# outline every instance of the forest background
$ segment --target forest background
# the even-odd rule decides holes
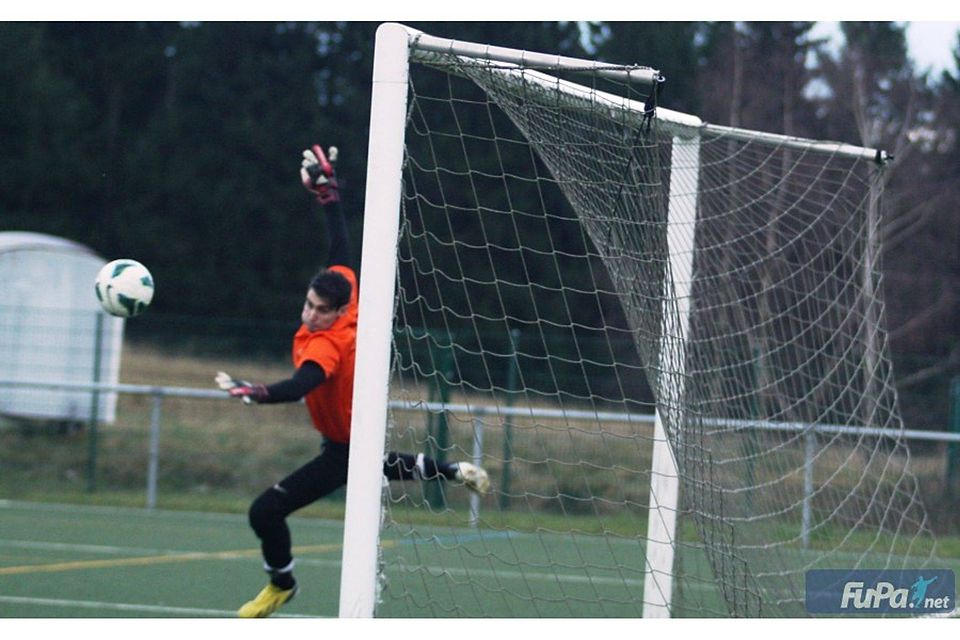
[[[163,324],[180,332],[227,325],[249,337],[248,343],[279,344],[276,354],[286,354],[287,326],[298,317],[304,286],[323,258],[323,227],[297,177],[301,149],[313,141],[341,148],[339,170],[352,233],[359,244],[364,193],[374,22],[207,22],[10,22],[0,28],[0,229],[44,232],[82,242],[106,258],[134,257],[151,266],[159,291],[146,328]],[[936,74],[916,69],[907,52],[906,24],[893,22],[842,22],[839,48],[815,36],[815,22],[442,22],[410,25],[444,37],[658,68],[667,79],[661,105],[698,115],[708,122],[883,148],[895,157],[888,168],[882,227],[885,314],[904,417],[910,428],[948,430],[951,418],[950,382],[960,374],[960,36],[949,68]]]

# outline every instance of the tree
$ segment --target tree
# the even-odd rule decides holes
[[[957,111],[948,76],[938,87],[917,76],[908,57],[904,24],[885,22],[864,23],[841,23],[846,42],[838,58],[820,57],[824,80],[831,89],[818,107],[830,137],[858,140],[863,146],[885,149],[895,157],[883,174],[885,185],[884,215],[880,227],[884,249],[883,264],[887,318],[903,410],[908,423],[923,424],[931,419],[945,421],[946,373],[960,366],[960,351],[956,347],[958,335],[955,319],[960,293],[960,280],[957,275],[958,246],[956,234],[949,231],[957,228],[956,199],[957,164],[948,161],[955,149]]]
[[[356,93],[364,102],[346,102],[340,94],[344,85],[369,85],[368,76],[346,75],[347,54],[339,48],[338,25],[243,23],[184,24],[170,23],[59,23],[4,25],[0,32],[0,47],[11,54],[0,61],[6,96],[16,97],[2,116],[0,162],[11,179],[0,198],[0,220],[5,228],[28,228],[76,239],[108,257],[134,256],[149,264],[162,288],[154,309],[182,313],[275,316],[279,309],[298,308],[302,285],[320,262],[320,238],[302,232],[311,226],[309,201],[297,188],[298,152],[308,144],[336,132],[337,142],[353,152],[344,154],[344,164],[363,167],[364,128],[342,128],[363,119],[370,90]],[[340,75],[329,76],[328,65],[337,68]]]
[[[960,372],[960,333],[956,320],[960,313],[960,191],[960,32],[953,52],[954,71],[945,71],[932,89],[931,108],[921,116],[921,124],[911,131],[910,138],[919,159],[917,171],[922,175],[921,194],[914,195],[921,200],[913,204],[906,219],[910,222],[897,231],[904,250],[927,258],[903,273],[901,277],[926,282],[932,285],[927,304],[916,310],[896,328],[893,334],[895,338],[933,356],[899,380],[901,387],[923,385],[932,380],[943,380]]]
[[[823,41],[812,38],[810,32],[815,23],[809,22],[752,22],[738,23],[727,22],[706,24],[702,33],[701,64],[699,91],[702,96],[710,96],[710,100],[704,101],[701,115],[705,120],[720,124],[792,135],[812,136],[816,129],[816,117],[811,104],[805,98],[804,91],[814,75],[806,62],[822,49]]]
[[[354,239],[361,235],[375,22],[277,23],[10,23],[0,24],[0,152],[0,227],[48,232],[83,242],[107,257],[134,256],[151,266],[160,286],[154,312],[213,317],[288,318],[299,307],[303,284],[322,259],[323,227],[296,182],[299,151],[312,141],[340,145],[343,193]],[[411,25],[438,36],[655,67],[667,77],[661,105],[698,114],[713,123],[883,147],[896,157],[887,170],[884,266],[888,319],[902,383],[909,389],[939,394],[930,385],[957,369],[958,250],[960,162],[960,68],[935,79],[919,77],[906,58],[905,25],[890,22],[841,24],[847,42],[835,59],[810,35],[812,22],[692,22],[432,22]],[[925,361],[902,362],[910,354],[923,354]]]
[[[664,105],[672,109],[694,113],[698,112],[700,103],[696,90],[699,72],[698,63],[697,35],[701,27],[699,22],[645,22],[608,22],[592,25],[592,40],[596,58],[615,64],[636,64],[658,69],[665,78],[662,100]]]

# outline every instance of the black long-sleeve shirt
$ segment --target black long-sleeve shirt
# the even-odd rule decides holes
[[[351,253],[346,222],[339,201],[324,207],[324,213],[328,234],[328,247],[327,266],[341,265],[350,267]]]
[[[312,361],[306,361],[295,371],[292,377],[267,386],[268,396],[263,402],[268,403],[294,402],[300,400],[316,387],[326,381],[326,374],[320,365]]]

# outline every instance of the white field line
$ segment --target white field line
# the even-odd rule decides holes
[[[186,519],[198,521],[229,521],[246,525],[248,519],[246,514],[177,510],[169,509],[100,505],[78,505],[63,503],[47,503],[0,499],[0,509],[10,509],[15,511],[36,512],[119,515],[150,520],[156,520],[165,516],[182,517]],[[342,529],[342,521],[308,517],[294,516],[290,519],[303,525],[337,529]]]
[[[384,569],[404,572],[425,571],[435,576],[444,574],[463,578],[472,576],[477,578],[531,580],[548,582],[583,583],[589,584],[640,587],[643,583],[643,579],[637,579],[610,577],[596,577],[561,572],[549,573],[537,571],[476,569],[435,566],[421,566],[393,564],[387,563]],[[67,543],[44,542],[9,539],[0,539],[0,547],[87,553],[124,556],[144,554],[153,556],[164,555],[178,556],[198,552],[185,550],[129,547]],[[342,565],[340,559],[320,559],[299,557],[296,562],[301,565],[338,568]],[[215,559],[226,560],[241,560],[249,563],[251,558],[238,556],[223,556]]]
[[[550,573],[539,571],[473,569],[452,567],[408,565],[388,562],[384,567],[387,573],[408,573],[424,572],[433,577],[445,575],[462,579],[471,577],[487,579],[533,581],[553,583],[642,588],[643,579],[590,576],[560,572]],[[235,617],[235,611],[140,604],[117,603],[47,598],[34,598],[0,595],[0,602],[19,604],[148,613],[161,613],[186,616]],[[177,555],[194,552],[184,550],[129,547],[0,539],[0,547],[27,549],[82,552],[109,555],[147,554],[152,555]],[[342,562],[338,559],[330,559],[299,557],[296,562],[301,565],[339,568]],[[715,591],[717,586],[700,581],[688,581],[684,588],[693,591]],[[217,558],[223,560],[239,560],[250,562],[249,558],[237,556]],[[960,611],[955,611],[945,617],[960,617]],[[314,616],[289,615],[288,617],[310,617]]]
[[[514,579],[528,581],[532,580],[555,583],[581,583],[586,584],[642,587],[643,579],[620,578],[614,577],[592,577],[580,574],[552,573],[537,571],[503,570],[474,569],[393,564],[387,563],[384,568],[388,571],[392,569],[398,572],[412,573],[417,572],[426,572],[433,577],[444,575],[460,577],[476,577],[506,579]]]
[[[195,550],[128,547],[71,543],[45,542],[10,539],[0,539],[0,548],[6,547],[19,549],[70,552],[88,553],[104,555],[133,556],[141,555],[158,556],[164,555],[177,556],[202,553]],[[341,567],[341,561],[330,559],[297,558],[297,564],[330,567]],[[234,556],[222,555],[215,558],[202,558],[207,559],[228,560],[250,562],[250,558],[239,555]]]
[[[168,614],[189,617],[221,617],[236,618],[236,610],[226,610],[155,605],[127,603],[121,603],[79,600],[10,596],[0,595],[0,603],[26,605],[73,608],[104,611],[131,612],[154,614]],[[274,617],[301,618],[309,618],[318,616],[287,614],[278,614]]]
[[[388,571],[408,573],[422,571],[434,576],[445,575],[460,578],[474,577],[479,578],[575,583],[636,587],[642,586],[643,578],[623,578],[612,576],[589,576],[582,573],[569,573],[562,571],[553,573],[536,570],[507,569],[499,570],[428,565],[409,565],[387,562],[384,567]],[[5,539],[0,539],[0,547],[123,556],[140,555],[161,556],[165,555],[176,556],[187,554],[204,554],[195,550],[129,547]],[[299,565],[332,568],[340,568],[341,559],[300,557],[296,559]],[[197,558],[250,562],[250,558],[243,555],[225,555],[213,556],[218,552],[211,552],[210,556],[202,555]],[[714,590],[717,586],[696,581],[688,581],[686,588],[698,590]],[[385,541],[385,546],[404,546],[404,541]]]
[[[31,550],[59,551],[111,555],[180,555],[190,553],[195,553],[197,551],[119,546],[99,545],[72,543],[46,542],[28,540],[6,539],[0,539],[0,547]]]

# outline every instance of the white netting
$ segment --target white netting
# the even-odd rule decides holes
[[[659,411],[679,470],[679,524],[673,541],[671,615],[803,615],[803,572],[826,567],[922,567],[932,559],[933,547],[904,444],[897,438],[857,434],[857,427],[900,428],[882,322],[876,239],[880,166],[827,145],[782,144],[647,118],[631,102],[550,77],[545,71],[432,54],[427,64],[412,65],[405,161],[388,449],[428,452],[446,461],[478,459],[492,476],[493,494],[472,503],[463,489],[452,485],[394,484],[386,489],[383,552],[385,584],[378,616],[637,616],[643,612],[654,410]],[[695,208],[695,221],[671,230],[670,208],[683,200]],[[689,274],[677,270],[676,254],[688,253]],[[645,99],[624,85],[625,98]]]

